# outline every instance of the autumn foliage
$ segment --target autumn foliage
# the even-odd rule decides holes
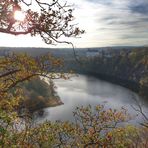
[[[7,123],[5,119],[5,124],[1,125],[1,134],[0,141],[1,146],[7,147],[12,144],[15,147],[30,147],[34,148],[39,147],[66,147],[64,148],[71,147],[84,148],[95,147],[108,147],[112,148],[119,147],[123,148],[128,147],[134,147],[147,148],[147,142],[148,138],[147,131],[148,129],[143,127],[142,128],[133,126],[126,123],[129,119],[129,115],[127,114],[126,110],[118,110],[120,111],[109,109],[105,109],[103,105],[97,105],[94,110],[91,106],[85,107],[76,108],[74,112],[74,122],[68,122],[70,121],[64,122],[59,121],[53,122],[47,121],[41,124],[33,124],[29,118],[20,119],[7,121]]]
[[[34,78],[41,76],[48,78],[49,80],[62,78],[66,79],[68,77],[61,71],[62,69],[63,61],[54,57],[51,54],[39,57],[32,57],[25,54],[15,54],[9,54],[0,58],[0,147],[5,148],[11,147],[14,148],[58,148],[56,147],[67,148],[71,147],[78,148],[88,148],[92,147],[113,148],[137,147],[142,148],[146,148],[148,144],[148,137],[147,132],[148,128],[146,126],[140,127],[129,125],[127,125],[127,121],[130,120],[130,117],[125,109],[118,110],[108,109],[103,105],[97,105],[94,109],[90,106],[77,108],[74,112],[74,122],[66,121],[68,122],[62,121],[53,122],[47,121],[41,124],[34,123],[30,114],[26,111],[19,113],[18,110],[20,104],[24,99],[24,92],[21,86],[22,82],[31,80]],[[60,43],[59,39],[61,36],[68,37],[75,37],[85,32],[72,24],[74,18],[72,14],[73,10],[67,6],[67,3],[61,5],[58,0],[52,0],[48,3],[37,0],[33,0],[29,2],[26,0],[0,0],[0,32],[14,35],[27,34],[34,36],[39,35],[47,44]],[[24,21],[15,20],[13,15],[16,10],[24,11],[25,15]],[[36,12],[30,9],[30,5],[31,7],[34,1],[39,8]],[[23,5],[27,6],[27,9],[23,10]],[[59,73],[55,73],[58,68]]]

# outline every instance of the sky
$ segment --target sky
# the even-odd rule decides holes
[[[65,38],[67,39],[62,38],[59,40],[66,40],[72,42],[76,48],[98,47],[111,46],[148,46],[148,0],[76,0],[66,0],[70,4],[74,4],[74,9],[75,7],[74,13],[75,19],[74,23],[77,23],[80,28],[85,30],[87,32],[79,37],[81,38]],[[26,35],[16,36],[0,33],[0,46],[31,47],[47,47],[51,48],[70,47],[70,45],[63,44],[59,44],[55,46],[47,45],[44,43],[40,37],[31,37],[30,35]],[[59,2],[64,2],[64,0],[59,0]]]

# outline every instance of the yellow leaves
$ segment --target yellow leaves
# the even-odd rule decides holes
[[[1,100],[3,101],[0,101],[0,105],[1,109],[5,110],[12,109],[12,106],[9,101],[5,100]]]
[[[54,122],[50,122],[46,121],[45,123],[39,124],[37,126],[30,128],[25,128],[27,129],[19,132],[20,133],[15,133],[15,135],[11,134],[10,140],[10,144],[13,144],[11,138],[17,137],[17,141],[16,145],[21,143],[26,144],[26,145],[32,143],[32,147],[39,145],[42,145],[42,147],[51,147],[59,144],[60,145],[64,148],[65,147],[71,147],[73,146],[82,148],[86,145],[91,143],[93,144],[89,146],[104,147],[128,147],[132,146],[133,142],[133,140],[137,139],[139,136],[141,129],[138,128],[134,126],[112,127],[111,129],[112,123],[113,122],[104,122],[106,121],[101,122],[100,118],[107,115],[112,114],[113,117],[114,113],[118,116],[117,112],[118,113],[117,109],[116,111],[110,109],[106,110],[102,110],[98,111],[101,112],[103,116],[99,116],[95,114],[94,113],[91,107],[87,106],[89,107],[84,108],[86,107],[77,108],[76,112],[77,110],[76,117],[80,116],[82,117],[78,120],[82,122],[77,123],[77,124],[69,122],[59,122],[61,121]],[[82,111],[84,115],[85,115],[86,112],[87,116],[89,116],[88,121],[82,119],[86,116],[83,116],[81,116],[80,112]],[[96,124],[94,124],[94,119],[99,117]],[[99,107],[100,110],[100,107],[98,104],[97,108]],[[24,140],[25,141],[21,142],[23,138]],[[118,115],[121,115],[120,111]],[[29,139],[29,143],[28,143],[27,139]],[[32,127],[28,125],[27,127]]]
[[[26,121],[27,126],[21,131],[15,133],[12,131],[10,131],[10,137],[5,138],[10,141],[10,145],[16,144],[20,143],[29,144],[27,139],[29,139],[30,143],[35,143],[35,145],[42,145],[42,147],[50,147],[51,145],[55,145],[60,144],[64,147],[70,147],[71,145],[81,147],[91,142],[97,143],[99,141],[102,147],[109,147],[111,143],[118,147],[126,147],[130,145],[133,141],[132,140],[136,138],[140,134],[140,130],[138,128],[130,126],[124,127],[116,127],[118,123],[122,123],[130,118],[129,117],[125,109],[118,110],[108,109],[103,106],[105,105],[97,105],[94,109],[90,106],[85,107],[83,106],[76,109],[74,113],[74,116],[76,123],[64,122],[56,122],[44,123],[35,127],[32,126]],[[2,59],[3,66],[0,69],[3,74],[9,70],[19,69],[20,70],[1,79],[0,90],[7,90],[9,87],[18,82],[22,82],[25,80],[30,80],[32,75],[35,76],[44,75],[51,79],[61,78],[68,79],[70,74],[59,73],[55,73],[55,68],[61,68],[62,60],[54,58],[50,55],[41,56],[40,58],[34,58],[24,54],[20,55],[14,55],[6,59]],[[18,114],[15,112],[20,102],[23,98],[23,93],[22,89],[18,89],[15,88],[5,92],[5,95],[1,95],[0,102],[0,121],[7,123],[20,122],[17,119]],[[40,102],[43,102],[43,96],[38,96]],[[17,137],[17,141],[16,143],[11,139],[16,139],[13,137]],[[68,138],[64,141],[62,137]],[[34,105],[37,102],[33,102]],[[31,127],[30,129],[27,127]]]
[[[109,135],[114,139],[114,143],[113,144],[117,146],[123,146],[123,147],[132,145],[132,141],[134,137],[135,139],[138,135],[136,134],[137,130],[138,129],[133,126],[129,126],[125,127],[119,127],[114,129],[107,134]]]
[[[62,61],[59,59],[54,59],[53,61],[53,65],[56,66],[61,66]]]
[[[102,110],[103,106],[99,105],[98,104],[95,108],[95,109],[97,112],[101,110]]]
[[[19,86],[19,83],[30,80],[31,79],[34,77],[38,76],[42,76],[53,79],[62,78],[67,79],[67,77],[65,77],[65,74],[61,73],[61,75],[53,72],[58,71],[60,72],[61,68],[61,67],[63,64],[63,60],[58,58],[53,57],[51,54],[47,54],[39,57],[32,57],[26,54],[17,54],[13,53],[12,55],[5,58],[0,59],[0,63],[4,66],[0,66],[0,70],[3,75],[3,73],[5,74],[4,76],[0,78],[0,92],[7,92],[11,89],[17,86]]]

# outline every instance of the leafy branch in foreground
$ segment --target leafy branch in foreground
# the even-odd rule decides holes
[[[38,0],[32,0],[29,2],[26,0],[1,0],[0,3],[0,32],[15,35],[24,35],[29,34],[32,36],[40,35],[41,38],[48,44],[52,44],[58,42],[62,42],[58,40],[61,36],[68,37],[75,37],[85,32],[83,31],[85,30],[80,30],[77,26],[73,24],[74,17],[72,13],[73,13],[73,8],[65,2],[63,5],[57,0],[51,0],[49,1],[45,0],[42,2]],[[24,16],[24,20],[21,21],[16,19],[15,18],[14,16],[16,11],[18,11],[22,12]],[[35,7],[37,11],[33,11],[33,7]]]
[[[53,79],[66,78],[64,74],[62,72],[63,63],[62,59],[60,59],[56,58],[49,54],[48,55],[44,55],[40,57],[32,57],[25,54],[14,54],[1,58],[0,59],[0,94],[2,94],[17,86],[17,84],[26,80],[30,80],[31,78],[41,76],[45,77],[49,79]],[[56,71],[60,73],[55,73]]]
[[[136,147],[145,148],[147,147],[148,137],[147,132],[147,128],[133,126],[126,123],[130,119],[128,113],[123,109],[119,110],[105,109],[103,105],[97,105],[94,111],[90,106],[77,108],[74,113],[75,122],[60,122],[62,121],[53,122],[47,121],[44,123],[36,125],[33,125],[28,121],[20,131],[19,126],[20,121],[17,122],[17,126],[9,126],[8,124],[7,132],[2,131],[4,133],[0,140],[1,140],[4,135],[3,142],[3,146],[7,147],[11,144],[12,145],[22,147],[30,147],[34,148],[39,147],[49,147],[54,148],[61,147],[65,148],[70,147],[80,148],[99,147],[108,147],[112,148],[119,147],[123,148],[126,147]]]
[[[21,126],[22,127],[27,124],[28,120],[31,118],[29,114],[24,112],[23,115],[18,113],[18,108],[20,107],[20,103],[24,101],[25,98],[23,88],[21,84],[22,82],[29,81],[40,76],[46,77],[49,81],[50,83],[51,79],[57,79],[62,78],[67,79],[68,75],[62,73],[63,61],[64,60],[56,58],[49,54],[44,55],[39,57],[32,57],[25,54],[16,54],[12,53],[12,54],[0,58],[0,146],[4,147],[5,143],[5,139],[7,144],[8,144],[7,138],[12,136],[14,131],[13,131],[15,127],[19,127],[17,126],[18,121]],[[55,73],[55,72],[59,72],[60,73]],[[18,132],[17,135],[20,131],[16,131]]]

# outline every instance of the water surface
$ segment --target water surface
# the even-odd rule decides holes
[[[58,120],[73,120],[73,112],[77,106],[86,106],[90,104],[90,105],[95,106],[99,104],[106,104],[106,107],[110,108],[119,109],[122,107],[126,108],[130,114],[134,115],[138,114],[133,110],[132,105],[136,107],[136,101],[134,100],[138,100],[139,103],[144,104],[143,109],[146,115],[148,112],[148,107],[146,103],[143,103],[143,99],[141,98],[135,93],[125,88],[118,85],[112,84],[108,82],[103,81],[93,77],[81,75],[77,76],[79,77],[73,77],[68,80],[56,80],[55,83],[57,87],[57,91],[64,105],[59,106],[45,109],[45,116],[41,118],[38,118],[39,121],[49,120],[53,121]],[[136,122],[141,120],[142,122],[142,117],[138,116],[140,117],[137,117]]]

